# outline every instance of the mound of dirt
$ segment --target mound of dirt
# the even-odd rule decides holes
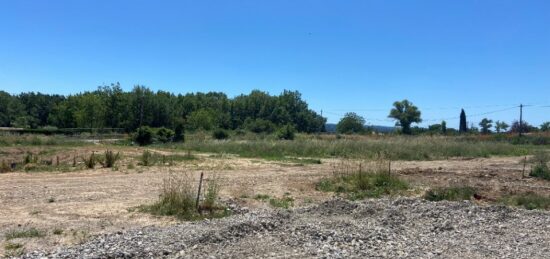
[[[148,227],[98,236],[79,246],[61,248],[50,252],[33,251],[23,257],[28,258],[46,257],[65,258],[143,258],[147,257],[186,258],[202,258],[206,257],[221,258],[271,258],[275,257],[294,258],[324,257],[328,258],[373,257],[396,258],[425,258],[440,257],[465,258],[550,258],[550,212],[530,211],[500,206],[481,207],[469,202],[432,202],[411,198],[393,199],[383,199],[354,202],[338,199],[333,199],[320,204],[288,211],[278,210],[254,210],[222,219],[189,222],[167,227]]]

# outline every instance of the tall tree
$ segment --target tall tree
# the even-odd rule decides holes
[[[390,112],[388,117],[397,120],[396,125],[402,127],[403,134],[411,135],[411,123],[419,123],[422,121],[421,117],[421,113],[416,106],[415,107],[412,103],[405,99],[405,100],[401,101],[397,101],[393,103],[394,107]]]
[[[467,126],[466,115],[464,109],[461,109],[460,117],[459,132],[462,133],[466,133],[468,131]]]
[[[346,113],[336,126],[336,132],[344,134],[361,133],[365,132],[365,119],[359,115],[355,113],[351,112],[347,113]]]
[[[492,127],[492,123],[493,121],[489,119],[485,118],[483,118],[479,124],[480,128],[481,126],[481,131],[483,134],[487,134],[491,132],[490,128]]]
[[[550,131],[550,121],[549,121],[542,123],[540,127],[540,130],[544,132],[549,131]]]
[[[508,129],[509,125],[506,122],[502,121],[496,121],[495,124],[495,128],[498,134],[499,133],[502,131],[504,132]]]
[[[446,134],[447,133],[447,129],[446,122],[444,119],[441,123],[441,132],[442,134]]]

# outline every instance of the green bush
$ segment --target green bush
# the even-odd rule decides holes
[[[222,129],[218,129],[214,130],[212,135],[214,139],[221,140],[228,139],[229,137],[229,133],[226,131]]]
[[[178,123],[175,128],[174,132],[174,136],[173,141],[176,142],[184,142],[185,140],[184,132],[184,128],[183,123]]]
[[[140,146],[143,146],[151,144],[153,140],[154,132],[151,128],[147,126],[143,126],[143,127],[138,128],[134,139]]]
[[[537,151],[539,152],[535,152],[534,156],[531,158],[531,162],[534,164],[529,175],[533,177],[539,178],[547,180],[550,180],[550,170],[548,166],[548,162],[550,161],[550,157],[547,152],[541,151]]]
[[[278,139],[287,140],[293,140],[295,136],[295,128],[291,125],[285,125],[278,130],[276,134]]]
[[[432,189],[427,192],[424,196],[425,200],[436,201],[448,200],[451,201],[458,201],[467,200],[471,199],[476,192],[476,188],[465,186],[459,187],[445,187]]]
[[[159,142],[164,143],[170,142],[173,141],[175,134],[172,130],[163,127],[156,130],[156,138]]]
[[[275,125],[270,121],[262,119],[253,119],[247,118],[244,124],[246,129],[255,133],[272,133],[275,127]]]
[[[94,152],[92,152],[92,154],[88,157],[90,158],[83,158],[84,163],[87,169],[93,169],[95,166],[97,162],[97,160]]]
[[[155,164],[156,160],[153,154],[153,153],[148,150],[144,150],[140,158],[140,162],[139,164],[143,166],[151,166]]]

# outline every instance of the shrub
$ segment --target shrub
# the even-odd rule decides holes
[[[269,133],[273,132],[275,125],[270,121],[262,119],[256,119],[254,120],[249,118],[245,120],[244,127],[250,131],[257,133]]]
[[[292,197],[286,196],[284,197],[279,199],[275,198],[271,198],[269,201],[269,204],[274,207],[287,209],[293,206],[294,200]]]
[[[112,168],[115,164],[117,160],[118,160],[120,156],[119,152],[118,151],[115,155],[113,151],[109,150],[105,151],[103,162],[102,160],[101,165],[102,163],[103,167],[109,168]]]
[[[185,140],[184,132],[184,128],[183,123],[178,123],[175,128],[174,132],[174,136],[173,141],[176,142],[184,142]]]
[[[445,187],[432,189],[427,192],[424,196],[425,199],[431,201],[443,201],[441,200],[458,201],[467,200],[471,199],[476,192],[476,188],[465,186],[459,187]]]
[[[287,140],[293,140],[295,136],[295,128],[291,125],[285,125],[278,130],[276,134],[278,139]]]
[[[220,188],[219,179],[215,176],[208,180],[208,182],[205,197],[201,207],[202,210],[207,210],[211,211],[215,209],[216,209],[216,204],[219,194]]]
[[[175,134],[172,130],[162,127],[163,128],[159,128],[156,133],[156,137],[158,141],[164,143],[171,142],[173,139]]]
[[[141,146],[148,145],[152,143],[153,139],[154,132],[153,131],[150,127],[144,126],[139,128],[138,128],[136,133],[135,136],[135,141]]]
[[[228,132],[222,129],[218,129],[214,130],[212,135],[214,139],[221,140],[230,138]]]

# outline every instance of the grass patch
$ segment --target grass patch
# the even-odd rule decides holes
[[[4,249],[7,250],[14,250],[19,249],[23,247],[23,245],[18,243],[7,242],[4,246]]]
[[[177,162],[188,161],[196,160],[198,158],[189,152],[183,155],[179,154],[164,155],[149,151],[150,150],[144,150],[142,154],[139,159],[140,159],[138,164],[144,166],[152,166],[157,164],[164,165],[173,165]]]
[[[435,188],[428,191],[426,193],[424,196],[425,199],[431,201],[443,201],[441,200],[455,201],[470,200],[476,192],[476,188],[465,186],[461,186],[459,187],[447,187]]]
[[[198,220],[208,218],[218,218],[230,215],[229,211],[224,207],[217,204],[217,200],[220,188],[219,184],[215,178],[211,179],[207,184],[205,197],[199,205],[199,208],[196,207],[196,193],[197,187],[194,183],[192,177],[186,173],[171,173],[164,179],[160,197],[158,201],[150,205],[143,205],[138,207],[139,211],[149,213],[160,216],[173,216],[182,220]]]
[[[343,194],[348,198],[354,200],[368,198],[377,198],[386,195],[393,195],[401,193],[409,188],[409,184],[405,181],[394,175],[391,175],[386,172],[371,172],[358,171],[335,172],[333,177],[321,180],[316,187],[317,190],[328,192],[333,192]]]
[[[51,232],[55,235],[59,235],[63,234],[63,230],[58,228],[56,228]]]
[[[502,198],[500,201],[508,205],[520,207],[530,210],[537,209],[542,210],[546,210],[550,209],[550,197],[544,196],[534,193],[523,193],[525,194],[520,194],[507,196]]]
[[[254,199],[257,200],[263,200],[261,201],[267,200],[271,197],[270,196],[266,194],[258,194],[254,196]]]
[[[550,157],[547,152],[540,151],[536,152],[531,160],[532,163],[534,164],[529,174],[532,177],[540,178],[546,180],[550,180],[550,169],[548,166],[548,162],[550,161]]]
[[[293,198],[289,196],[285,196],[285,197],[278,199],[280,198],[273,198],[269,199],[269,204],[274,207],[279,208],[287,209],[293,206],[294,202],[294,200]]]
[[[206,139],[202,140],[192,138],[184,143],[175,145],[171,143],[172,147],[202,152],[235,154],[244,157],[269,159],[287,157],[312,157],[321,158],[332,157],[373,159],[382,154],[388,154],[388,158],[395,160],[423,160],[446,159],[450,157],[487,157],[495,155],[506,156],[520,156],[527,155],[540,148],[534,145],[524,144],[519,145],[493,140],[480,140],[457,136],[346,136],[339,138],[332,136],[318,137],[300,134],[295,141],[280,141],[269,139],[254,138],[247,140],[240,140],[214,141]]]
[[[46,234],[33,227],[30,228],[22,230],[14,230],[8,231],[5,235],[6,240],[9,240],[19,238],[37,238],[44,237],[45,235]]]

